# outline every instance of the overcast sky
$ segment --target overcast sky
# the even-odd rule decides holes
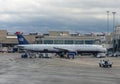
[[[111,31],[113,30],[112,25],[113,25],[112,22],[113,21],[112,17],[112,13],[110,13],[114,11],[117,12],[116,17],[116,24],[120,24],[119,18],[120,14],[120,0],[0,0],[0,29],[6,29],[10,32],[22,31],[23,32],[45,32],[53,30],[57,30],[75,32],[107,32],[107,15],[106,11],[110,10],[109,20],[110,18],[110,25],[109,30]]]

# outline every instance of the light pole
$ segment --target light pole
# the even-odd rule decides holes
[[[107,32],[109,35],[109,11],[107,11]]]
[[[116,40],[115,41],[116,37],[115,39],[116,32],[115,27],[115,16],[116,12],[112,12],[113,16],[113,54],[115,52]]]
[[[115,16],[116,12],[112,12],[113,14],[113,33],[115,30]]]

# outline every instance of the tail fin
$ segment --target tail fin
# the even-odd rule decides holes
[[[19,44],[29,44],[29,42],[24,38],[22,34],[17,34],[17,36]]]

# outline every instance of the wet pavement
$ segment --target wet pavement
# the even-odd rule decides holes
[[[71,60],[67,59],[56,58],[54,57],[50,59],[41,58],[43,59],[38,58],[30,59],[31,58],[25,59],[20,58],[20,54],[17,53],[11,54],[4,53],[3,55],[1,52],[0,57],[0,84],[120,84],[120,65],[119,67],[120,61],[120,57],[116,58],[110,58],[113,62],[114,63],[112,68],[101,68],[98,66],[99,58],[89,58],[91,57],[84,58],[86,57],[75,58],[74,60],[70,59]]]

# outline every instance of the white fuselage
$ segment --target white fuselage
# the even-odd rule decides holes
[[[106,52],[106,48],[104,48],[100,45],[80,45],[70,44],[72,45],[64,44],[27,44],[25,45],[18,45],[18,47],[22,47],[23,49],[37,51],[41,52],[42,50],[42,52],[46,51],[51,52],[49,51],[54,52],[66,51],[73,52]]]

